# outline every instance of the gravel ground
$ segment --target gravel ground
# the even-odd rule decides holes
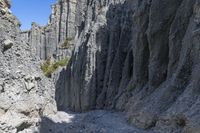
[[[129,125],[125,119],[125,115],[122,113],[116,112],[112,112],[100,110],[96,110],[98,111],[93,111],[85,113],[73,113],[59,112],[55,115],[43,118],[41,124],[40,132],[43,133],[146,133],[146,132],[136,128]]]

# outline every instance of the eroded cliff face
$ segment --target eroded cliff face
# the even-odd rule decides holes
[[[114,109],[127,112],[127,116],[130,123],[144,129],[151,130],[156,130],[156,132],[172,132],[196,133],[200,131],[200,113],[199,66],[199,49],[200,45],[199,40],[200,6],[200,0],[117,0],[77,0],[77,5],[75,13],[76,18],[75,25],[76,25],[75,48],[70,62],[66,70],[61,71],[57,85],[56,98],[59,110],[63,110],[69,107],[75,111],[85,111],[93,109]]]
[[[52,5],[52,12],[49,18],[49,22],[48,22],[47,26],[42,27],[40,26],[34,22],[32,23],[32,27],[31,29],[27,31],[23,31],[21,34],[22,38],[28,42],[31,46],[32,50],[32,54],[37,56],[41,58],[40,59],[44,60],[50,57],[52,57],[57,60],[61,59],[65,57],[70,57],[73,47],[73,41],[75,34],[75,16],[76,4],[76,0],[59,0],[56,4]],[[68,48],[63,48],[61,47],[64,42],[68,38],[72,39],[71,46]]]
[[[52,6],[52,14],[47,26],[41,27],[34,23],[31,30],[20,34],[19,23],[17,19],[8,11],[10,3],[6,0],[1,0],[0,29],[0,51],[0,132],[35,131],[41,116],[51,114],[56,112],[54,100],[54,92],[58,110],[65,110],[70,109],[74,111],[81,112],[88,111],[94,109],[112,109],[126,112],[128,121],[133,125],[145,130],[127,128],[125,129],[120,128],[121,132],[128,131],[132,132],[159,133],[199,133],[200,129],[200,104],[199,75],[200,71],[199,67],[200,57],[199,52],[200,0],[80,0],[61,0],[56,4]],[[60,132],[73,131],[87,131],[102,132],[101,127],[105,128],[105,123],[101,124],[103,120],[112,119],[107,123],[113,128],[106,127],[107,131],[116,131],[112,124],[117,120],[115,115],[111,117],[107,114],[98,121],[95,113],[86,115],[80,119],[76,118],[74,122],[69,122],[72,118],[67,120],[70,124],[65,125],[44,120],[44,132],[53,131],[58,132],[57,124],[63,130]],[[41,73],[37,59],[37,55],[42,59],[53,56],[57,59],[67,56],[67,50],[61,51],[59,47],[67,37],[74,38],[73,43],[75,44],[72,56],[66,70],[62,70],[56,79],[56,93],[51,82],[46,79]],[[57,122],[62,122],[62,116],[72,117],[62,113],[55,117]],[[105,115],[100,112],[100,116]],[[14,122],[10,120],[17,120]],[[118,127],[124,127],[124,125]]]
[[[35,132],[39,131],[39,124],[41,116],[46,116],[50,114],[54,114],[56,111],[56,105],[54,99],[55,88],[52,82],[43,75],[39,67],[39,63],[35,57],[31,53],[31,46],[21,39],[19,26],[20,24],[16,17],[11,14],[9,10],[8,10],[11,5],[7,4],[8,0],[0,0],[0,132],[3,133],[29,132]]]

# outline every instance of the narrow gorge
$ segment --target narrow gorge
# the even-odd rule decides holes
[[[11,0],[0,0],[0,119],[0,133],[119,133],[200,133],[200,42],[199,38],[200,34],[200,0],[58,0],[52,7],[52,12],[46,26],[40,26],[34,21],[30,30],[24,31],[20,31],[20,21],[10,12]],[[45,63],[48,65],[54,62],[56,67],[51,72],[49,77],[40,66]],[[57,64],[66,59],[66,65],[61,67]]]

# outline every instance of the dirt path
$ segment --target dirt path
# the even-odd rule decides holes
[[[97,111],[92,111],[87,113],[77,114],[72,113],[58,112],[56,115],[44,118],[41,124],[41,128],[40,132],[43,133],[146,133],[146,132],[128,125],[125,119],[125,117],[123,113],[113,112],[99,110]]]

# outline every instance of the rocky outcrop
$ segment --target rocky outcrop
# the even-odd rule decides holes
[[[16,17],[11,14],[9,10],[9,6],[3,2],[8,2],[5,0],[1,0],[0,4],[7,5],[1,13],[0,11],[0,75],[0,132],[3,133],[28,132],[37,132],[38,126],[42,116],[47,116],[56,112],[56,105],[54,99],[55,88],[52,82],[45,78],[41,71],[39,67],[40,62],[31,54],[31,46],[21,39],[19,26],[20,24]]]
[[[49,57],[54,57],[54,59],[60,59],[67,56],[70,58],[73,47],[73,41],[69,44],[72,45],[68,48],[63,48],[62,45],[65,41],[65,40],[69,38],[72,39],[75,37],[75,18],[76,4],[76,0],[59,0],[56,4],[52,5],[52,12],[49,19],[47,26],[42,27],[36,24],[37,23],[32,23],[32,27],[31,30],[27,31],[23,31],[21,34],[22,38],[28,42],[29,42],[32,48],[32,54],[37,56],[44,60],[48,58]]]
[[[116,109],[122,111],[126,111],[130,123],[146,130],[155,130],[162,133],[173,133],[177,132],[192,133],[198,132],[200,127],[199,114],[199,105],[200,101],[199,88],[199,21],[199,10],[200,12],[199,0],[117,0],[91,0],[87,1],[83,0],[78,0],[75,13],[76,19],[75,23],[76,25],[75,48],[70,62],[67,69],[60,73],[60,79],[57,84],[56,98],[60,111],[69,108],[75,111],[85,111],[98,108],[105,109]]]

